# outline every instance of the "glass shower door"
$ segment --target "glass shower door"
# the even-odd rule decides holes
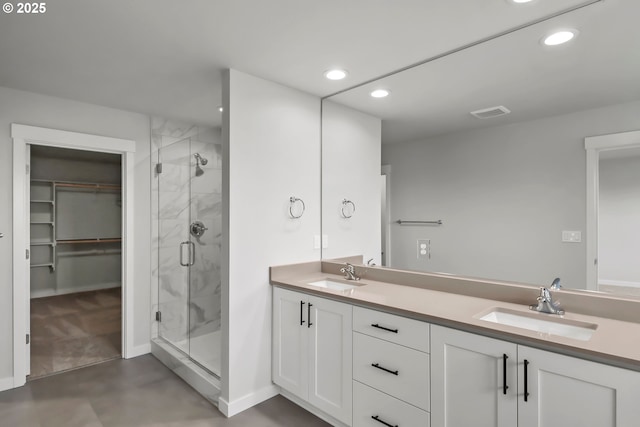
[[[220,376],[221,266],[221,183],[222,179],[221,162],[221,147],[212,141],[207,143],[198,141],[193,138],[187,138],[163,146],[158,154],[162,169],[158,176],[158,302],[161,319],[158,325],[158,335],[190,357],[195,362],[215,375]]]
[[[190,271],[189,240],[191,176],[190,172],[191,158],[190,138],[187,138],[162,147],[160,153],[160,162],[162,169],[158,176],[158,279],[158,303],[161,319],[158,325],[158,335],[185,353],[189,355],[189,281]]]
[[[221,352],[220,337],[221,303],[220,299],[221,281],[221,213],[221,186],[222,176],[221,172],[220,146],[192,139],[191,146],[192,153],[191,193],[190,214],[191,218],[190,237],[194,254],[193,264],[190,268],[190,314],[189,318],[190,344],[190,357],[208,371],[220,376],[220,358]]]

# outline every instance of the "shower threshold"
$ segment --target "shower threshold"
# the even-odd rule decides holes
[[[220,378],[192,360],[191,358],[161,338],[160,337],[151,339],[151,353],[155,357],[204,397],[217,407],[221,388]]]

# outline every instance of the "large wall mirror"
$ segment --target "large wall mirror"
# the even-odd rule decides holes
[[[382,267],[453,274],[545,286],[559,276],[565,288],[598,290],[630,296],[640,294],[640,149],[602,151],[599,169],[602,210],[597,258],[610,264],[600,266],[596,283],[589,284],[587,274],[591,262],[587,257],[587,216],[587,165],[585,142],[587,137],[640,130],[640,27],[636,22],[640,12],[640,2],[633,0],[606,0],[589,4],[571,11],[540,19],[513,31],[331,96],[323,101],[323,205],[322,232],[326,237],[323,259],[361,254]],[[544,37],[559,29],[577,30],[574,39],[557,47],[543,44]],[[370,92],[381,88],[390,92],[386,98],[373,98]]]

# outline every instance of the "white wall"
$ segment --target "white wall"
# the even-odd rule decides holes
[[[567,287],[584,288],[586,277],[585,225],[586,221],[586,157],[584,147],[584,137],[640,129],[640,101],[533,121],[437,137],[427,140],[404,144],[383,146],[383,164],[391,164],[391,240],[394,268],[435,271],[537,284],[548,284],[558,275]],[[432,239],[432,257],[430,261],[419,261],[416,256],[416,242],[418,238]],[[410,220],[443,220],[444,225],[436,227],[400,226],[392,222],[400,218]],[[561,230],[579,230],[583,232],[582,243],[561,243]]]
[[[362,254],[365,261],[372,258],[378,266],[381,262],[381,197],[380,178],[381,148],[381,120],[377,118],[338,104],[324,100],[322,108],[322,232],[328,238],[328,247],[322,249],[322,258],[330,259]],[[344,218],[341,211],[343,198],[350,200],[357,206],[351,218]],[[347,206],[345,210],[348,216],[351,207]]]
[[[148,352],[150,332],[149,286],[150,282],[150,197],[149,120],[147,116],[94,105],[0,87],[0,231],[6,235],[0,242],[0,325],[0,374],[0,380],[12,376],[13,339],[12,312],[12,140],[10,134],[10,124],[15,123],[136,140],[135,191],[135,282],[134,319],[135,331],[134,342],[136,347],[133,351]]]
[[[598,267],[599,283],[627,285],[634,284],[640,286],[640,156],[636,156],[626,158],[601,159],[599,163],[599,202],[598,225]]]
[[[223,176],[223,250],[225,261],[223,266],[223,341],[228,341],[228,354],[223,356],[223,388],[219,407],[225,414],[232,415],[274,395],[277,391],[271,380],[271,288],[269,284],[268,266],[318,260],[321,253],[313,248],[313,236],[319,234],[320,214],[320,98],[236,71],[231,69],[225,77],[224,101],[226,126],[223,138],[226,169]],[[301,219],[291,219],[288,213],[289,199],[292,195],[303,199],[307,209]]]

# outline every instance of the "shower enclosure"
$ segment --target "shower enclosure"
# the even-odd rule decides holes
[[[157,203],[156,217],[157,223],[157,275],[157,339],[177,350],[190,361],[219,378],[220,374],[221,280],[221,147],[213,138],[207,143],[194,136],[171,142],[171,138],[161,138],[162,142],[157,146],[157,162],[155,166],[154,198]]]

